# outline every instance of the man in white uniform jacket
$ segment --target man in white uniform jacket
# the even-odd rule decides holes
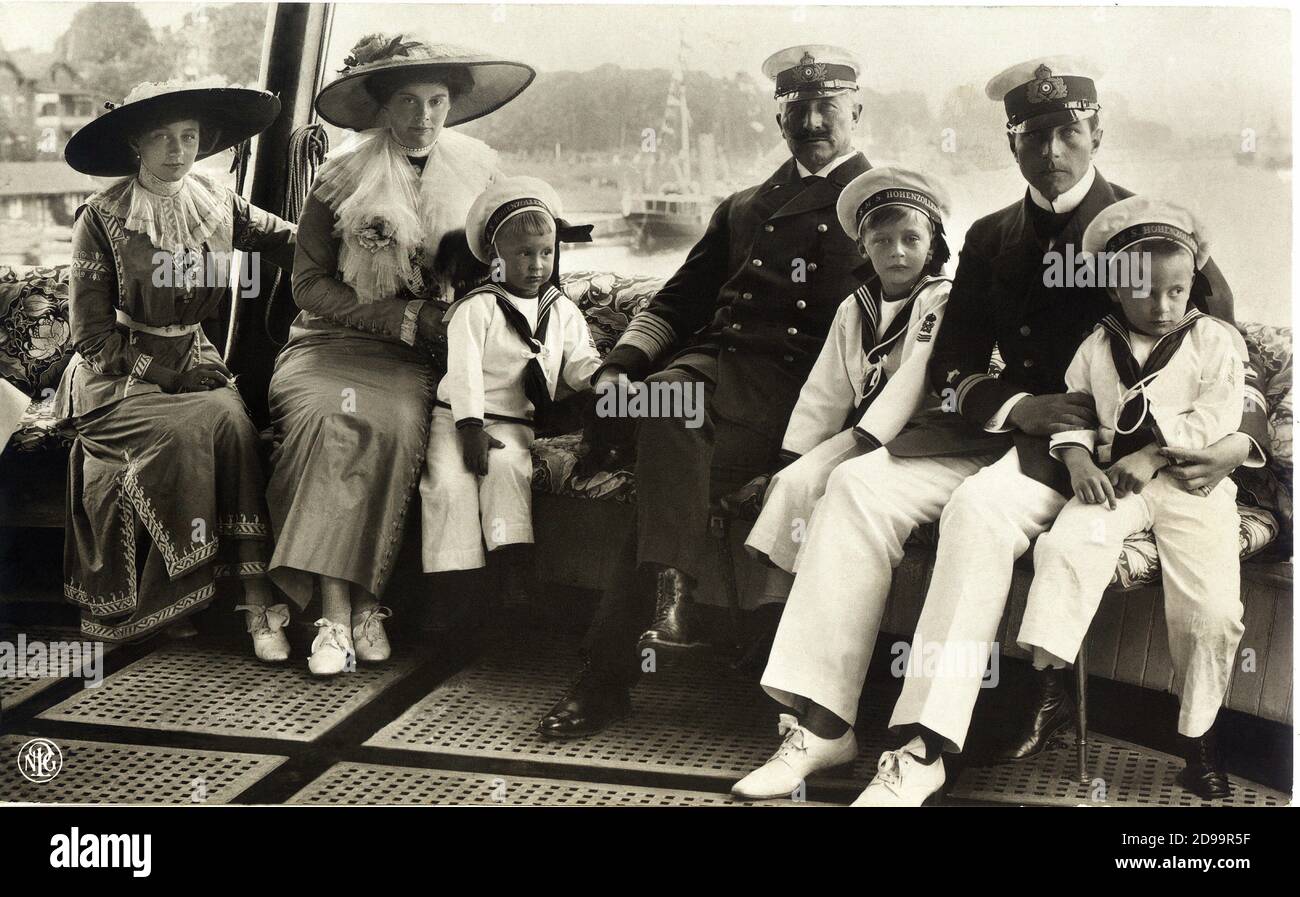
[[[789,464],[772,478],[763,501],[763,509],[745,544],[788,572],[793,572],[809,519],[832,471],[843,461],[863,455],[891,441],[920,409],[939,404],[926,379],[927,365],[952,282],[941,274],[949,253],[942,224],[951,209],[946,191],[926,175],[897,166],[881,166],[864,173],[848,184],[836,204],[841,227],[879,271],[840,304],[819,357],[801,391],[783,439],[781,457]]]

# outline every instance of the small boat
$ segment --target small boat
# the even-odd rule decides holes
[[[726,194],[712,185],[712,178],[706,174],[703,185],[692,177],[691,118],[687,103],[683,66],[679,63],[673,74],[669,89],[663,125],[660,130],[661,137],[679,136],[676,153],[666,158],[675,179],[662,181],[656,190],[623,193],[621,212],[631,229],[633,247],[642,252],[665,245],[693,241],[703,234],[710,218]],[[708,172],[713,169],[714,144],[710,134],[699,138],[697,150],[704,159],[703,168]],[[656,152],[667,149],[659,142]]]

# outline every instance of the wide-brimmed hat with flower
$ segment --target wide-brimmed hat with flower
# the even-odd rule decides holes
[[[361,38],[344,61],[340,76],[324,88],[316,98],[315,107],[321,118],[334,125],[358,131],[377,126],[381,107],[379,101],[367,87],[367,81],[377,74],[409,70],[413,80],[445,81],[457,70],[469,73],[472,83],[454,97],[445,125],[454,126],[482,117],[513,100],[532,82],[536,74],[533,68],[521,62],[503,59],[453,44],[428,42],[401,34],[392,35],[374,34]]]
[[[237,145],[266,129],[279,115],[281,106],[279,98],[266,91],[230,86],[221,78],[144,83],[134,88],[119,105],[107,104],[109,111],[80,128],[70,139],[64,151],[65,161],[76,170],[92,176],[115,177],[137,173],[140,161],[129,140],[150,127],[186,118],[199,119],[202,130],[200,151],[197,158],[201,159]]]

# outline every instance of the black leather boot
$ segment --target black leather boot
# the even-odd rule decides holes
[[[996,760],[1002,762],[1023,760],[1036,756],[1051,747],[1062,746],[1062,738],[1075,726],[1075,704],[1065,681],[1065,670],[1049,668],[1041,671],[1033,671],[1035,703],[1017,730],[994,754]]]
[[[543,736],[556,739],[578,739],[596,734],[631,712],[629,688],[595,670],[590,661],[585,661],[581,671],[564,695],[539,722],[538,729]]]
[[[638,641],[638,653],[651,649],[656,651],[679,652],[688,651],[706,647],[707,643],[699,640],[694,633],[692,623],[693,604],[690,579],[679,570],[671,567],[661,567],[654,573],[655,611],[650,628],[641,635]]]
[[[1219,751],[1214,726],[1197,739],[1179,736],[1187,766],[1176,777],[1177,783],[1203,800],[1225,799],[1231,796],[1232,789]]]

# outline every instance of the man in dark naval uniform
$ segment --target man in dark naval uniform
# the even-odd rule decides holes
[[[837,222],[835,205],[843,187],[871,166],[851,142],[862,109],[857,99],[858,64],[845,49],[814,44],[784,49],[764,62],[764,74],[775,80],[779,127],[793,156],[764,182],[725,198],[682,266],[629,326],[597,375],[596,389],[658,389],[669,384],[703,393],[705,414],[701,426],[679,418],[648,417],[636,420],[636,528],[587,636],[587,664],[577,682],[541,721],[540,731],[548,737],[571,738],[593,734],[629,711],[629,690],[639,674],[642,651],[687,650],[701,646],[690,624],[692,589],[712,560],[708,530],[709,503],[777,467],[781,440],[800,390],[819,353],[840,302],[862,282],[863,259]],[[597,421],[597,434],[617,428],[617,420]]]
[[[1095,413],[1088,396],[1064,393],[1064,373],[1079,344],[1113,307],[1103,287],[1057,275],[1082,249],[1082,233],[1101,209],[1132,193],[1105,180],[1092,164],[1102,138],[1095,83],[1079,60],[1053,57],[1015,65],[989,82],[988,95],[1004,103],[1010,147],[1029,186],[1021,200],[974,223],[966,236],[945,316],[927,370],[944,406],[880,450],[837,467],[811,521],[798,571],[762,681],[765,689],[799,712],[799,722],[788,729],[806,757],[836,757],[841,739],[848,739],[895,567],[911,530],[926,521],[942,521],[935,564],[891,725],[911,740],[880,758],[878,773],[858,800],[862,806],[917,806],[939,791],[945,779],[942,751],[961,751],[1006,604],[1014,561],[1052,522],[1068,499],[1069,477],[1047,451],[1050,433],[1096,425]],[[1245,430],[1168,469],[1191,489],[1219,480],[1242,462],[1263,464],[1263,409],[1247,401]],[[1007,761],[1034,756],[1073,718],[1072,708],[1060,669],[1037,673],[1038,704],[1001,753]],[[1232,321],[1232,295],[1211,261],[1193,289],[1193,302],[1222,320]],[[1208,738],[1188,747],[1189,786],[1200,793],[1217,789],[1222,772]],[[995,348],[1005,364],[999,376],[989,373]],[[805,762],[805,776],[821,767]]]

